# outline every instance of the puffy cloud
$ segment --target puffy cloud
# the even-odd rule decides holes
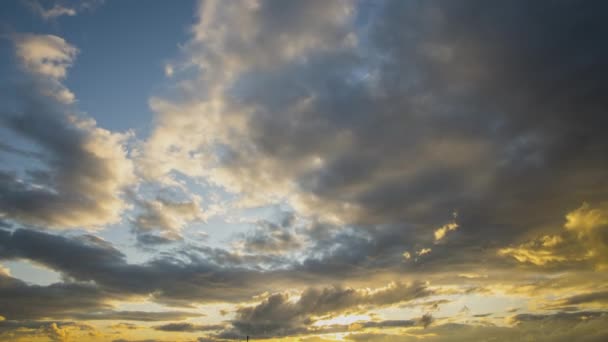
[[[285,166],[252,150],[248,151],[252,163],[255,159],[267,166],[263,169],[258,169],[253,165],[246,165],[236,157],[247,157],[240,148],[249,145],[247,128],[248,116],[251,111],[247,108],[238,108],[224,97],[223,92],[234,86],[235,77],[256,68],[267,69],[285,63],[306,58],[305,52],[319,49],[333,50],[349,37],[349,29],[353,14],[353,3],[346,1],[312,1],[301,4],[297,2],[237,2],[230,4],[207,0],[200,8],[200,21],[194,28],[195,35],[188,48],[192,55],[187,58],[202,70],[201,79],[184,85],[186,91],[190,88],[202,89],[205,94],[202,99],[195,97],[185,103],[176,103],[157,98],[151,100],[151,107],[159,113],[158,125],[144,146],[141,156],[142,173],[147,177],[158,178],[174,169],[191,176],[204,176],[232,191],[239,191],[249,198],[264,199],[274,196],[283,196],[290,186],[285,178],[276,173]],[[224,164],[234,159],[234,168],[226,168]],[[254,187],[259,190],[264,183],[264,191],[253,191]],[[228,23],[240,23],[237,27]]]
[[[13,34],[11,37],[15,45],[15,52],[20,64],[25,71],[32,75],[37,90],[40,94],[54,98],[61,103],[71,104],[75,99],[75,95],[60,82],[67,74],[67,70],[73,63],[79,50],[60,37],[52,35],[43,35],[22,33],[20,34]]]
[[[63,342],[80,340],[98,336],[99,333],[96,328],[88,324],[84,323],[65,321],[5,321],[0,324],[0,338],[13,341],[49,340]]]
[[[16,49],[16,54],[25,69],[29,72],[57,79],[61,79],[65,78],[68,69],[72,64],[78,52],[78,49],[66,42],[63,38],[52,35],[20,34],[13,35]]]
[[[56,323],[52,323],[46,328],[47,333],[51,339],[52,341],[56,341],[63,342],[68,340],[68,333],[67,329],[58,327]]]
[[[181,238],[180,230],[189,223],[206,220],[206,216],[201,207],[201,198],[198,196],[193,196],[187,201],[175,201],[162,198],[151,200],[137,199],[143,212],[135,218],[133,223],[135,227],[134,230],[137,235],[139,242],[145,244],[154,244],[160,242],[176,240]],[[156,231],[160,232],[161,236],[157,236],[153,234]],[[156,237],[161,240],[154,239]]]
[[[219,337],[226,337],[246,334],[265,337],[287,336],[304,333],[315,328],[311,326],[317,320],[347,312],[360,310],[364,307],[377,307],[398,304],[431,295],[432,291],[422,284],[418,283],[409,284],[397,283],[392,283],[383,288],[373,289],[359,289],[336,287],[331,287],[322,289],[310,288],[301,293],[300,298],[291,298],[288,294],[282,293],[272,294],[256,306],[243,307],[237,310],[237,317],[231,322],[232,328],[220,333]]]
[[[379,240],[383,230],[391,230],[393,240],[376,243],[411,244],[414,251],[430,243],[421,230],[441,226],[437,213],[458,209],[459,245],[435,247],[435,258],[465,258],[473,250],[516,241],[527,231],[556,223],[556,214],[582,201],[585,194],[596,199],[606,195],[603,173],[606,141],[596,127],[603,127],[603,82],[576,76],[585,70],[595,75],[605,72],[601,33],[607,29],[596,13],[603,4],[595,3],[579,6],[562,2],[545,5],[516,1],[497,8],[475,1],[453,4],[441,1],[427,3],[387,1],[373,8],[352,9],[355,4],[328,1],[300,4],[266,1],[229,4],[208,1],[200,7],[200,20],[183,58],[195,67],[192,79],[179,82],[180,97],[151,99],[151,106],[158,114],[157,126],[140,152],[141,171],[147,178],[161,178],[174,169],[198,179],[202,177],[233,192],[243,206],[286,200],[299,214],[338,224],[376,226],[372,239]],[[384,252],[402,256],[402,249],[384,248]],[[571,114],[584,111],[584,121]],[[228,28],[230,22],[239,22],[238,27]],[[581,25],[589,30],[570,30]]]
[[[237,241],[236,249],[242,251],[257,254],[273,254],[294,253],[299,251],[305,243],[304,238],[295,231],[293,225],[294,217],[288,214],[279,224],[264,220],[256,222],[254,231],[244,235],[243,240]]]
[[[158,114],[152,132],[136,153],[138,171],[144,179],[174,185],[173,173],[231,192],[239,207],[280,203],[313,224],[298,230],[261,220],[254,231],[241,236],[237,251],[184,244],[141,264],[131,264],[118,248],[91,236],[68,237],[22,229],[0,233],[0,256],[29,259],[59,271],[67,279],[93,283],[103,293],[140,296],[171,305],[224,301],[238,302],[265,291],[273,293],[257,305],[241,307],[219,338],[253,331],[269,337],[310,333],[315,318],[398,302],[408,291],[368,290],[338,287],[305,290],[299,298],[280,290],[356,280],[371,285],[377,278],[403,279],[430,278],[453,288],[449,295],[485,294],[503,291],[528,298],[550,293],[559,307],[605,305],[600,271],[606,264],[606,178],[608,143],[605,132],[607,58],[605,4],[601,1],[536,3],[517,0],[497,5],[477,0],[417,2],[284,1],[202,2],[191,40],[183,46],[182,63],[173,63],[176,97],[152,97],[149,105]],[[0,148],[12,154],[42,160],[45,169],[0,174],[0,212],[3,219],[56,227],[98,226],[118,221],[126,206],[120,194],[135,180],[125,146],[128,137],[99,129],[93,122],[64,116],[70,97],[60,82],[74,57],[52,38],[42,52],[58,60],[56,64],[20,56],[24,69],[40,79],[34,80],[35,100],[24,96],[24,110],[7,115],[6,126],[40,146],[43,155],[23,153],[9,145]],[[517,316],[512,326],[491,326],[489,317],[470,315],[486,325],[446,324],[438,312],[433,323],[424,330],[413,326],[428,323],[431,319],[359,322],[369,330],[347,336],[355,340],[482,340],[491,337],[504,340],[574,340],[582,335],[605,340],[605,317],[600,314]],[[141,243],[158,243],[174,239],[185,226],[204,217],[196,200],[176,201],[159,198],[141,200],[133,223]],[[410,328],[407,335],[376,334],[370,330],[381,327]],[[563,224],[561,216],[584,201],[595,203],[570,212],[560,234],[549,230]],[[458,222],[448,223],[438,214],[458,209]],[[202,325],[177,324],[167,329],[205,329]],[[335,326],[314,332],[344,331],[349,327]],[[105,317],[105,309],[98,309],[97,317]]]
[[[33,73],[32,87],[26,90],[18,86],[14,88],[16,106],[2,109],[1,125],[34,145],[40,150],[35,155],[39,163],[27,169],[24,175],[4,168],[0,170],[0,215],[6,218],[37,225],[60,228],[94,228],[110,223],[117,223],[126,206],[121,197],[123,190],[135,181],[132,163],[128,157],[125,145],[131,137],[131,133],[114,133],[99,127],[94,120],[72,114],[72,109],[62,101],[64,86],[58,81],[65,76],[66,69],[70,66],[77,50],[58,37],[22,34],[14,36],[17,54],[28,71]]]

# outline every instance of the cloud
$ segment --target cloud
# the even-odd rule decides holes
[[[60,82],[72,62],[77,50],[58,37],[27,34],[14,35],[17,55],[32,77],[27,85],[13,85],[15,106],[3,107],[0,124],[39,149],[35,156],[40,156],[34,166],[26,169],[24,175],[4,168],[0,170],[0,214],[6,218],[30,224],[56,228],[95,228],[119,221],[121,213],[127,207],[121,197],[123,190],[135,181],[132,162],[128,157],[125,145],[132,133],[115,133],[99,127],[94,120],[73,114],[73,109],[63,101],[67,90]]]
[[[283,293],[279,293],[271,295],[256,306],[243,307],[237,310],[236,318],[231,322],[232,328],[220,333],[219,337],[229,338],[230,336],[249,335],[264,337],[290,336],[307,332],[314,322],[325,317],[330,317],[346,312],[359,310],[364,307],[377,307],[391,305],[409,301],[429,295],[433,292],[420,283],[407,284],[399,283],[392,283],[385,287],[372,290],[334,287],[320,289],[310,288],[304,291],[297,299]]]
[[[38,319],[49,317],[68,317],[84,309],[91,310],[106,310],[110,308],[106,301],[112,297],[92,285],[70,284],[54,284],[47,286],[41,286],[29,285],[19,280],[6,275],[0,275],[0,299],[1,305],[0,314],[9,320]]]
[[[437,268],[476,263],[505,246],[516,243],[534,231],[560,223],[561,214],[582,202],[606,197],[603,172],[607,142],[598,128],[604,126],[604,82],[598,77],[585,78],[577,75],[600,75],[607,71],[603,61],[608,54],[602,43],[606,26],[596,13],[603,11],[603,3],[579,5],[563,2],[540,5],[518,0],[496,7],[471,0],[456,4],[388,1],[369,8],[361,4],[326,1],[301,4],[269,2],[226,4],[208,1],[202,4],[193,34],[181,58],[192,69],[191,78],[179,81],[180,96],[151,98],[151,106],[158,116],[157,124],[141,149],[138,163],[146,179],[162,179],[173,170],[231,191],[241,207],[287,202],[300,216],[356,232],[348,240],[343,233],[336,251],[318,251],[313,240],[304,265],[326,270],[332,266],[344,273],[355,260],[365,263],[363,270],[399,262],[410,269],[418,266],[403,262],[403,251],[419,251],[433,243],[435,229],[441,242],[451,230],[439,230],[445,223],[438,214],[458,210],[458,235],[448,244],[439,244],[419,263]],[[231,21],[240,23],[238,27],[226,29]]]
[[[608,216],[605,204],[601,204],[594,208],[585,202],[581,207],[568,213],[566,219],[565,228],[560,235],[545,235],[533,240],[524,243],[516,247],[508,247],[498,250],[499,255],[512,257],[520,262],[543,266],[569,265],[579,267],[585,264],[602,269],[606,266],[608,258],[608,244],[605,237],[608,230]]]
[[[135,202],[141,206],[142,211],[134,220],[134,231],[137,235],[138,241],[143,244],[155,244],[174,241],[173,240],[181,239],[180,230],[189,223],[204,221],[207,217],[201,207],[201,197],[194,195],[186,201],[177,201],[161,198],[153,200],[137,199]],[[161,236],[152,235],[155,232],[160,232]]]
[[[603,304],[608,303],[608,291],[596,291],[585,293],[579,294],[562,299],[564,300],[559,301],[559,305],[564,306],[568,306],[586,304]]]
[[[423,330],[408,330],[408,334],[394,334],[381,332],[361,333],[352,333],[345,337],[347,341],[366,341],[405,342],[425,340],[430,342],[441,341],[480,341],[484,340],[501,341],[527,340],[553,342],[564,342],[573,340],[591,342],[600,342],[608,336],[608,332],[605,327],[606,319],[605,313],[582,312],[569,314],[560,313],[543,315],[518,315],[514,317],[515,325],[507,326],[447,323],[429,327]]]
[[[8,143],[0,148],[14,157],[33,159],[35,167],[0,171],[0,217],[15,227],[14,231],[0,230],[0,256],[5,259],[27,259],[59,271],[66,282],[39,289],[5,276],[13,287],[36,298],[52,293],[92,291],[78,300],[90,299],[91,314],[73,311],[71,302],[58,304],[54,314],[90,319],[117,318],[157,319],[138,312],[127,313],[104,307],[108,296],[145,297],[154,302],[181,306],[220,302],[239,303],[265,291],[272,293],[256,304],[243,304],[224,330],[208,338],[227,338],[251,332],[270,337],[346,330],[346,325],[314,329],[312,324],[321,317],[387,306],[430,294],[427,285],[398,283],[379,290],[327,285],[336,282],[356,286],[377,286],[378,279],[430,279],[451,296],[514,294],[530,299],[550,292],[559,310],[604,306],[604,288],[598,288],[606,262],[606,178],[608,143],[605,128],[607,58],[605,4],[598,1],[540,3],[516,0],[497,5],[478,0],[408,2],[296,1],[202,2],[197,11],[198,20],[178,60],[167,63],[174,69],[175,95],[152,97],[148,103],[157,116],[149,136],[129,154],[128,142],[133,135],[110,132],[73,113],[74,96],[62,83],[78,49],[56,36],[14,35],[17,57],[29,79],[14,89],[17,106],[2,108],[2,125],[37,146],[34,154]],[[135,173],[156,186],[175,185],[174,175],[227,192],[226,209],[275,205],[292,209],[302,225],[287,225],[261,220],[229,249],[192,244],[187,240],[167,246],[142,264],[130,263],[124,251],[92,235],[69,236],[16,228],[31,224],[49,228],[96,229],[120,221],[129,204],[134,204],[133,229],[141,246],[178,241],[185,228],[206,218],[198,199],[125,196],[125,190],[136,184]],[[491,326],[494,317],[476,317],[473,310],[469,316],[486,325],[454,324],[440,313],[414,320],[358,322],[366,330],[345,336],[354,340],[481,340],[494,336],[499,340],[573,340],[582,335],[603,340],[605,319],[601,314],[516,316],[512,326]],[[159,325],[168,329],[201,330],[205,325],[176,323]],[[396,326],[411,335],[372,331]],[[459,220],[447,223],[442,213],[457,211]],[[31,309],[34,317],[47,311]],[[8,307],[19,317],[18,307]]]
[[[448,232],[453,231],[454,231],[460,226],[456,223],[454,222],[443,225],[434,232],[435,242],[437,242],[441,240],[446,236]]]
[[[294,231],[293,222],[295,219],[292,214],[286,216],[280,224],[264,220],[256,222],[254,230],[244,235],[242,240],[238,241],[236,249],[256,254],[275,254],[294,253],[300,250],[303,246],[305,242],[303,236],[301,236]]]
[[[224,329],[224,325],[200,325],[189,323],[170,323],[162,325],[156,326],[154,328],[155,330],[171,332],[195,332],[212,331]]]
[[[431,253],[432,249],[430,248],[423,248],[416,252],[417,255],[420,256],[426,255]]]
[[[77,3],[72,3],[68,2],[69,6],[65,4],[65,1],[60,1],[47,8],[38,0],[22,0],[23,3],[33,12],[45,20],[53,20],[63,16],[75,16],[80,12],[87,9],[91,9],[101,4],[105,0],[84,0]]]
[[[239,302],[261,292],[272,282],[277,282],[286,276],[279,273],[266,273],[243,267],[243,263],[222,257],[221,252],[209,249],[191,250],[176,249],[171,254],[164,254],[143,264],[128,264],[125,255],[109,243],[92,235],[83,235],[70,238],[32,230],[19,229],[13,232],[0,230],[0,259],[26,259],[46,266],[74,280],[85,282],[94,282],[102,291],[128,296],[148,296],[152,300],[172,305],[190,306],[194,303],[207,302]]]
[[[184,311],[160,311],[156,312],[146,311],[125,311],[108,310],[89,313],[78,313],[71,316],[71,318],[82,320],[118,320],[135,321],[152,322],[172,320],[183,320],[188,318],[205,316],[202,314]]]
[[[12,36],[16,49],[16,54],[26,71],[56,79],[61,79],[65,78],[67,74],[67,70],[72,64],[79,50],[60,37],[52,35],[17,34]]]
[[[178,320],[201,316],[201,314],[181,311],[163,311],[159,312],[137,311],[114,311],[111,302],[128,299],[125,295],[105,290],[97,286],[85,283],[57,283],[46,286],[30,285],[8,275],[0,275],[0,315],[9,320],[26,320],[51,319],[104,320],[154,321]]]
[[[95,327],[85,323],[66,321],[5,321],[0,323],[0,338],[13,341],[49,340],[54,341],[75,341],[84,338],[90,338],[98,335],[99,333]]]
[[[67,70],[73,63],[79,51],[77,48],[66,42],[63,38],[53,35],[43,35],[24,33],[10,35],[15,47],[15,53],[22,69],[33,76],[33,80],[37,91],[42,95],[54,98],[61,103],[69,104],[75,102],[75,95],[60,82],[67,76]]]

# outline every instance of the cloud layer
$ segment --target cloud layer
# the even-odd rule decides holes
[[[207,0],[197,3],[187,40],[176,47],[174,58],[156,63],[169,84],[146,99],[155,117],[147,131],[115,132],[96,123],[104,114],[79,111],[78,89],[68,89],[70,69],[86,56],[87,40],[71,34],[61,37],[61,21],[97,6],[93,4],[24,2],[43,25],[58,25],[55,34],[17,32],[3,35],[13,52],[11,76],[0,82],[0,254],[0,281],[0,339],[115,340],[219,341],[250,336],[261,339],[316,341],[420,341],[481,340],[598,341],[606,339],[608,240],[608,160],[606,80],[608,76],[606,4],[602,1],[490,2],[480,0],[448,1],[344,1],[340,0],[222,1]],[[58,273],[58,280],[44,286],[19,278],[26,264]]]

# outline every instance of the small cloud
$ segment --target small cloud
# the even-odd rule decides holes
[[[68,69],[72,64],[79,50],[75,47],[66,42],[63,38],[53,35],[21,34],[16,34],[11,37],[15,44],[16,50],[16,54],[25,70],[33,74],[37,74],[49,77],[55,79],[64,79]]]
[[[174,69],[172,65],[170,64],[166,64],[164,69],[165,75],[165,76],[170,77],[172,77],[174,73]]]
[[[415,253],[419,256],[421,256],[431,253],[432,249],[430,248],[423,248]]]
[[[425,313],[419,320],[420,325],[421,325],[425,328],[426,328],[431,325],[434,320],[434,319],[431,313]]]
[[[74,2],[69,6],[57,3],[46,8],[39,0],[23,0],[23,3],[35,14],[46,20],[53,20],[63,16],[76,16],[80,12],[84,10],[91,9],[103,3],[104,0],[83,0],[76,2]]]
[[[55,19],[62,16],[74,16],[78,13],[75,8],[63,6],[64,5],[56,4],[50,8],[46,8],[38,1],[34,0],[24,1],[24,2],[31,11],[38,15],[45,20],[50,20]]]
[[[0,265],[0,276],[10,276],[10,269],[1,264]]]
[[[459,226],[456,222],[452,222],[444,225],[436,230],[434,231],[435,243],[436,243],[441,240],[446,236],[448,232],[453,231],[455,231]]]

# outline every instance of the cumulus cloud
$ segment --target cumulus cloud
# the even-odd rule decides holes
[[[40,339],[63,342],[80,340],[84,338],[90,339],[99,335],[99,333],[95,327],[86,323],[66,321],[5,321],[0,324],[0,338],[17,341],[28,341]]]
[[[257,254],[278,254],[298,252],[303,246],[305,242],[304,237],[300,235],[295,231],[293,223],[295,219],[292,214],[287,214],[279,224],[265,220],[256,222],[254,230],[244,235],[243,239],[236,242],[236,249],[240,251]]]
[[[188,223],[204,221],[206,216],[201,207],[201,200],[200,196],[194,195],[186,201],[175,201],[163,198],[158,198],[153,200],[137,199],[136,201],[141,207],[142,212],[133,220],[134,230],[140,243],[147,244],[153,244],[173,241],[181,238],[180,230]],[[160,236],[154,235],[155,232],[160,233]]]
[[[323,285],[354,280],[371,285],[379,278],[402,279],[431,278],[449,287],[448,296],[505,293],[531,297],[551,291],[554,308],[574,310],[605,305],[605,288],[597,288],[606,265],[606,215],[608,139],[604,131],[608,66],[606,4],[600,1],[546,3],[517,0],[497,4],[479,0],[452,1],[386,1],[380,2],[320,1],[204,1],[199,5],[191,39],[180,48],[184,55],[166,65],[176,94],[150,98],[149,105],[157,116],[149,136],[129,155],[127,145],[131,135],[110,132],[73,113],[74,96],[62,83],[79,50],[57,36],[15,35],[16,56],[30,83],[14,92],[17,106],[2,108],[2,125],[39,148],[34,152],[2,143],[0,151],[39,162],[33,169],[0,171],[0,218],[11,223],[67,228],[94,228],[118,222],[127,207],[123,192],[137,181],[134,174],[160,187],[176,185],[174,175],[227,192],[229,209],[270,205],[286,206],[310,225],[296,227],[260,220],[252,231],[240,235],[232,250],[185,243],[139,264],[129,263],[121,249],[91,235],[66,237],[28,229],[0,230],[0,256],[5,259],[27,259],[59,271],[67,281],[41,290],[3,275],[9,285],[25,293],[91,290],[91,315],[64,310],[80,320],[138,316],[138,312],[113,312],[104,306],[109,295],[144,296],[156,302],[174,305],[243,301],[265,291],[273,292],[256,305],[242,305],[224,329],[207,338],[229,338],[251,333],[269,337],[345,331],[346,325],[315,329],[312,324],[323,317],[411,300],[430,293],[424,285],[396,283],[380,290]],[[605,339],[605,314],[597,312],[540,313],[514,316],[510,326],[494,326],[483,313],[466,314],[485,325],[461,324],[435,313],[418,319],[359,322],[368,330],[345,335],[344,339],[372,341],[445,340],[552,340]],[[176,240],[189,224],[205,220],[198,198],[129,197],[136,207],[131,223],[140,243],[150,245]],[[204,332],[207,326],[193,323],[158,324],[158,331]],[[410,335],[371,331],[380,327],[406,329]],[[440,213],[458,211],[458,221],[447,223]],[[281,290],[292,287],[295,293],[312,284],[319,285],[296,296]],[[52,16],[70,14],[59,7]],[[8,308],[19,318],[17,306]]]
[[[92,228],[120,221],[120,215],[126,206],[121,197],[122,191],[135,181],[132,163],[128,157],[125,146],[132,133],[115,133],[99,127],[93,119],[73,114],[73,109],[64,102],[71,102],[71,96],[65,97],[68,91],[60,82],[72,62],[77,50],[59,37],[28,34],[14,35],[17,55],[32,78],[28,89],[15,85],[13,94],[16,105],[3,108],[0,124],[37,147],[40,152],[35,155],[39,162],[22,174],[4,168],[0,169],[0,214],[5,218],[42,226],[61,228],[81,227]]]
[[[392,283],[383,288],[373,289],[359,289],[336,287],[331,287],[322,289],[310,288],[301,293],[298,298],[291,298],[288,294],[282,293],[273,294],[255,306],[243,307],[237,310],[237,316],[231,323],[233,327],[220,333],[218,337],[226,337],[244,335],[252,335],[264,337],[274,337],[301,334],[314,329],[311,325],[317,320],[337,315],[341,313],[356,311],[366,307],[379,307],[401,303],[431,295],[432,291],[423,284],[419,283],[408,284],[398,283]]]
[[[37,85],[37,91],[44,95],[53,97],[58,101],[62,103],[72,103],[75,99],[75,95],[60,82],[67,74],[67,70],[73,63],[79,51],[77,48],[66,42],[63,38],[53,35],[41,35],[35,34],[22,33],[18,34],[13,34],[11,37],[15,45],[15,53],[23,69],[34,76],[34,80]]]
[[[203,178],[234,193],[240,205],[249,206],[287,201],[298,214],[341,226],[349,225],[370,231],[379,251],[401,260],[404,247],[414,252],[430,244],[422,230],[438,226],[437,240],[441,242],[454,226],[444,228],[436,213],[459,210],[459,246],[440,244],[424,262],[435,262],[438,258],[473,261],[476,249],[515,242],[529,231],[557,223],[560,213],[588,198],[600,198],[606,194],[603,178],[605,141],[597,127],[603,127],[603,81],[577,77],[582,72],[599,75],[605,72],[602,32],[607,30],[596,14],[601,4],[576,5],[562,2],[547,5],[516,1],[497,7],[471,0],[458,4],[440,1],[427,3],[387,1],[371,9],[337,1],[232,3],[204,2],[182,59],[194,69],[192,78],[178,82],[180,97],[151,98],[151,106],[158,114],[157,125],[139,153],[139,166],[147,179],[161,179],[173,169],[196,179]],[[571,114],[584,112],[584,119]],[[235,21],[239,27],[226,28]],[[590,27],[573,31],[570,27]],[[352,25],[360,19],[365,25]]]
[[[58,79],[62,79],[66,77],[67,73],[67,69],[71,66],[79,50],[60,37],[52,35],[20,34],[15,34],[13,38],[16,48],[16,54],[25,69],[30,72]]]

